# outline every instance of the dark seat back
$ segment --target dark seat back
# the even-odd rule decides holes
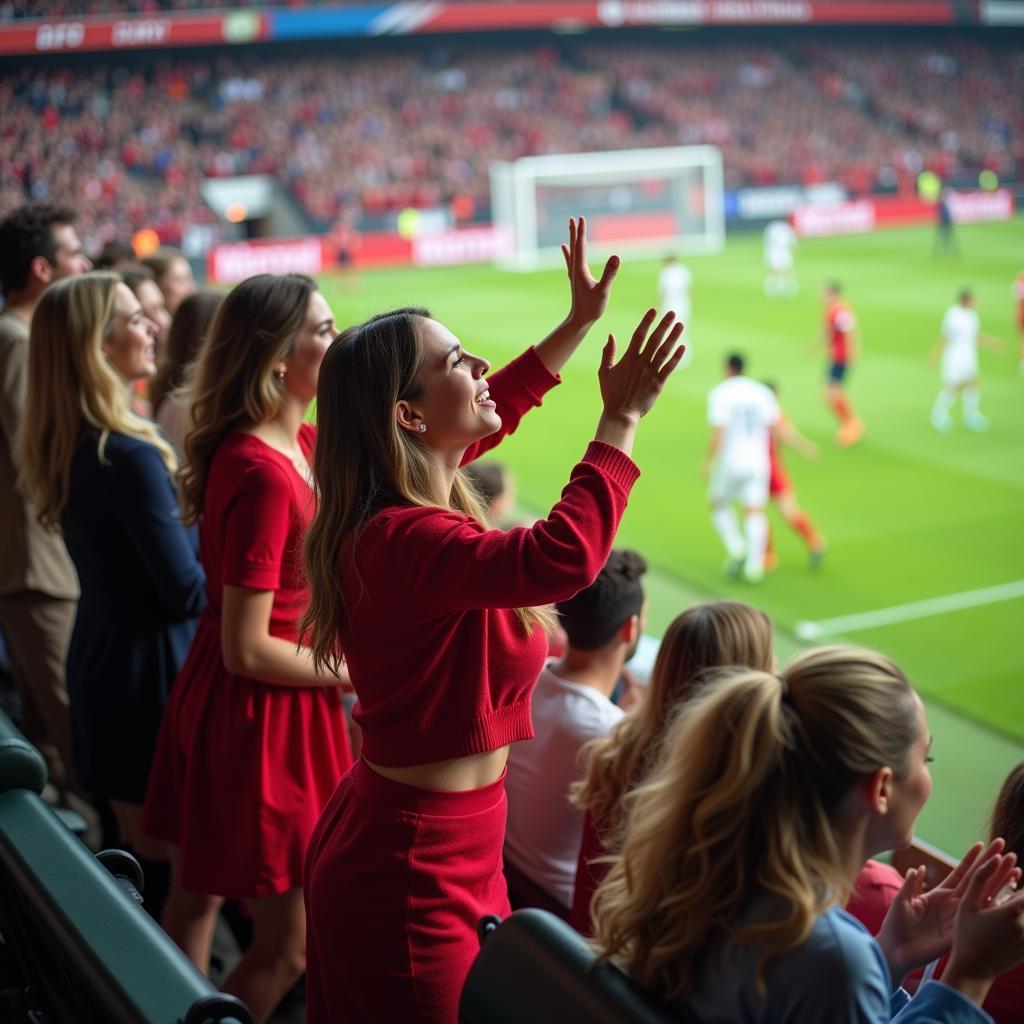
[[[460,1024],[567,1024],[584,1021],[588,1024],[668,1024],[677,1020],[620,970],[604,961],[600,963],[587,941],[557,916],[537,908],[516,911],[503,921],[490,917],[481,922],[483,945],[469,973],[460,1002]]]
[[[141,878],[132,858],[109,850],[102,864],[36,795],[45,782],[45,767],[41,757],[0,712],[0,1020],[14,1022],[44,1018],[52,1024],[201,1024],[216,1021],[251,1024],[251,1014],[236,997],[220,993],[192,964],[132,897]]]

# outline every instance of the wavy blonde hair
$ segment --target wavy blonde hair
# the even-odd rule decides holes
[[[803,943],[821,912],[848,899],[850,884],[831,818],[857,781],[888,765],[899,778],[906,774],[908,751],[919,731],[917,699],[902,671],[887,657],[861,647],[831,646],[800,654],[777,676],[765,672],[735,669],[697,693],[677,714],[652,775],[629,796],[625,844],[594,899],[595,940],[603,957],[617,960],[662,1001],[684,999],[697,984],[704,962],[725,944],[755,943],[763,951],[757,967],[757,983],[763,992],[765,966],[773,959]],[[736,927],[750,900],[763,891],[775,899],[770,918]]]
[[[112,433],[123,434],[154,445],[171,475],[177,470],[175,454],[152,422],[132,412],[130,389],[108,362],[102,346],[113,324],[116,288],[122,284],[120,275],[108,272],[95,272],[58,281],[45,290],[33,314],[30,336],[25,410],[17,442],[22,487],[37,505],[39,522],[56,530],[69,496],[70,466],[85,427],[98,430],[98,457],[105,461],[106,445]]]
[[[219,443],[232,431],[271,420],[281,406],[283,386],[274,376],[275,365],[287,355],[306,320],[310,300],[317,287],[313,279],[301,274],[262,274],[247,279],[236,286],[220,303],[195,361],[188,367],[184,387],[174,393],[187,410],[183,466],[179,474],[185,520],[193,524],[201,517],[210,467]]]
[[[434,464],[420,438],[399,427],[393,414],[397,401],[418,399],[425,391],[420,375],[426,356],[417,321],[431,317],[428,309],[407,307],[378,315],[360,325],[346,329],[331,345],[321,366],[318,389],[318,436],[313,465],[317,510],[306,536],[304,554],[312,598],[300,628],[318,671],[338,672],[341,656],[337,629],[347,621],[348,612],[341,583],[342,571],[356,573],[351,555],[361,530],[379,510],[392,505],[438,507]],[[494,527],[485,505],[467,474],[461,469],[456,471],[447,507],[466,514],[488,529]],[[539,625],[550,631],[556,620],[551,608],[523,608],[516,612],[526,631]],[[343,552],[349,556],[342,567]]]
[[[688,696],[703,671],[724,666],[740,666],[770,671],[773,662],[772,623],[765,613],[742,602],[722,601],[698,604],[681,613],[668,627],[659,649],[644,702],[635,711],[625,716],[608,736],[593,740],[584,747],[582,755],[587,760],[587,775],[573,787],[572,798],[577,807],[589,811],[596,829],[610,848],[616,845],[614,836],[620,824],[623,795],[641,780],[656,756],[672,707]]]

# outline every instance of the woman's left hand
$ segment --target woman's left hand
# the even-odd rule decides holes
[[[1002,850],[1004,842],[997,838],[985,848],[981,842],[975,844],[942,882],[928,892],[924,892],[925,867],[909,870],[903,885],[890,906],[877,938],[887,958],[894,985],[898,985],[907,973],[940,957],[950,950],[956,911],[973,876],[981,866]]]
[[[586,218],[581,216],[578,221],[574,217],[569,220],[569,242],[560,246],[566,262],[571,288],[572,303],[569,320],[578,327],[589,327],[601,317],[606,308],[612,284],[620,265],[619,256],[613,255],[608,259],[600,280],[595,280],[588,268],[586,246]]]

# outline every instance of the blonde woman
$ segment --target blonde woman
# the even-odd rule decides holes
[[[677,616],[666,631],[658,652],[645,701],[622,720],[607,738],[592,741],[585,749],[587,776],[574,790],[574,803],[586,812],[570,921],[582,934],[591,934],[590,903],[594,892],[607,870],[606,853],[617,846],[625,794],[639,782],[653,763],[673,708],[688,696],[704,671],[731,665],[770,670],[774,662],[771,621],[765,613],[742,602],[722,601],[696,605]]]
[[[1002,856],[1003,842],[975,846],[942,886],[923,894],[924,868],[911,870],[876,939],[841,908],[868,856],[909,843],[916,818],[930,793],[929,736],[923,705],[898,666],[874,651],[833,646],[798,655],[779,675],[737,668],[696,694],[674,721],[652,775],[630,796],[624,846],[593,901],[596,941],[602,956],[618,961],[657,997],[676,1007],[682,1020],[713,1024],[723,1021],[880,1024],[898,1013],[901,1023],[990,1021],[979,1007],[996,976],[1024,959],[1024,893],[1002,900],[996,895],[1019,876],[1014,854]],[[942,983],[927,982],[911,1003],[899,984],[905,974],[950,947],[953,952]]]
[[[183,663],[205,600],[204,575],[197,558],[195,534],[180,521],[172,478],[176,465],[174,454],[152,423],[131,412],[131,385],[154,375],[154,325],[144,314],[139,301],[115,273],[93,273],[57,282],[43,294],[32,319],[26,412],[19,443],[24,484],[36,500],[43,525],[62,531],[81,583],[81,597],[66,665],[76,770],[85,789],[112,801],[124,841],[148,853],[137,829],[162,710],[178,668]]]
[[[333,313],[311,278],[289,274],[255,276],[237,286],[224,300],[214,318],[188,387],[191,427],[187,435],[181,481],[187,519],[199,523],[201,557],[207,573],[209,601],[187,661],[178,678],[161,732],[146,804],[145,828],[174,848],[172,889],[163,920],[165,929],[203,970],[207,968],[217,912],[224,898],[245,899],[253,914],[254,940],[223,987],[244,999],[258,1020],[265,1020],[304,969],[305,924],[301,885],[305,845],[322,807],[352,758],[339,693],[344,674],[318,671],[307,648],[297,647],[297,624],[309,598],[301,567],[301,543],[314,509],[310,469],[316,430],[304,418],[315,393],[321,361],[335,333]]]

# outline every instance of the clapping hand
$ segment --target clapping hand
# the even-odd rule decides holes
[[[979,842],[971,848],[953,871],[938,886],[924,893],[925,871],[923,867],[909,870],[903,885],[890,907],[877,938],[886,955],[894,983],[899,983],[906,973],[943,955],[950,950],[957,910],[975,874],[992,859],[999,857],[1004,845],[1003,840],[997,838],[986,847]],[[999,884],[993,888],[990,896],[1020,873],[1011,862],[1007,868],[1005,858],[1000,860]]]

